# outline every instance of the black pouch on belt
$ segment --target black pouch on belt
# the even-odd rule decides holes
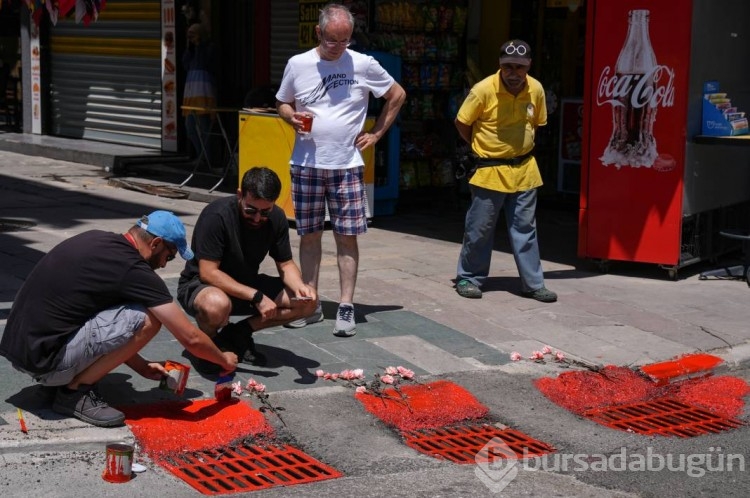
[[[477,162],[478,156],[471,153],[462,154],[462,155],[458,157],[455,171],[455,175],[456,179],[460,179],[465,178],[471,179],[476,170],[477,166]]]

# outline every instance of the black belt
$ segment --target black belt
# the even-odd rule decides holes
[[[490,158],[476,157],[476,163],[477,167],[482,167],[502,165],[507,165],[516,166],[522,163],[527,159],[533,155],[533,150],[523,155],[511,158]]]

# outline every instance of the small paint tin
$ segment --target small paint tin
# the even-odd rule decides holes
[[[111,443],[106,445],[106,462],[105,469],[102,475],[103,479],[109,482],[116,483],[121,483],[129,481],[132,476],[132,466],[134,450],[133,446],[125,443]]]
[[[235,373],[233,371],[232,373],[219,377],[216,382],[215,387],[215,399],[218,401],[228,401],[232,399],[232,395],[233,389],[232,383],[235,377]]]
[[[189,373],[190,366],[169,360],[167,360],[164,366],[167,371],[167,375],[161,379],[159,387],[161,389],[171,391],[178,395],[182,395],[186,385]]]

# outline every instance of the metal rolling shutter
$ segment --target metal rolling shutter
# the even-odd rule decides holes
[[[289,58],[307,49],[300,48],[298,43],[299,35],[299,0],[275,0],[272,5],[271,16],[271,43],[270,66],[270,79],[273,84],[280,84],[284,69]]]
[[[108,0],[97,21],[85,27],[71,19],[61,19],[51,28],[50,47],[51,51],[50,86],[51,123],[50,134],[55,135],[146,147],[161,148],[161,25],[159,0],[146,1]]]

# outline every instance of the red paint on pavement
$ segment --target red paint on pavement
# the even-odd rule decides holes
[[[556,378],[542,378],[535,381],[536,387],[549,399],[560,406],[580,415],[589,410],[647,401],[663,397],[670,396],[690,405],[702,408],[728,418],[737,417],[742,413],[744,405],[743,397],[750,392],[750,387],[744,380],[729,376],[696,378],[665,385],[658,385],[626,367],[606,366],[598,372],[590,371],[573,371],[562,373]]]
[[[358,393],[354,396],[364,405],[365,409],[390,426],[404,431],[449,426],[460,422],[482,418],[488,414],[489,409],[478,401],[472,394],[460,386],[448,381],[437,381],[428,384],[410,385],[398,387],[405,397],[404,399],[394,388],[385,389],[382,396],[364,393]]]
[[[674,360],[667,361],[643,366],[639,369],[660,386],[667,383],[682,380],[691,376],[700,375],[708,375],[712,370],[724,361],[720,358],[712,355],[702,354],[692,354],[683,356]]]
[[[734,418],[739,416],[743,413],[744,407],[743,397],[750,393],[750,386],[742,379],[729,376],[720,376],[686,381],[679,386],[676,386],[673,397],[687,404],[700,407],[726,418]]]
[[[132,405],[117,407],[126,414],[126,422],[144,451],[154,459],[162,455],[190,451],[206,450],[226,445],[238,439],[252,436],[273,434],[273,430],[262,413],[254,409],[247,403],[237,400],[218,402],[212,399],[205,400],[168,402],[143,405]]]
[[[588,370],[564,372],[556,378],[542,378],[535,381],[536,387],[548,398],[557,404],[579,415],[588,410],[605,406],[629,403],[648,399],[654,395],[656,388],[654,384],[628,368],[609,365],[597,372],[593,372]]]

